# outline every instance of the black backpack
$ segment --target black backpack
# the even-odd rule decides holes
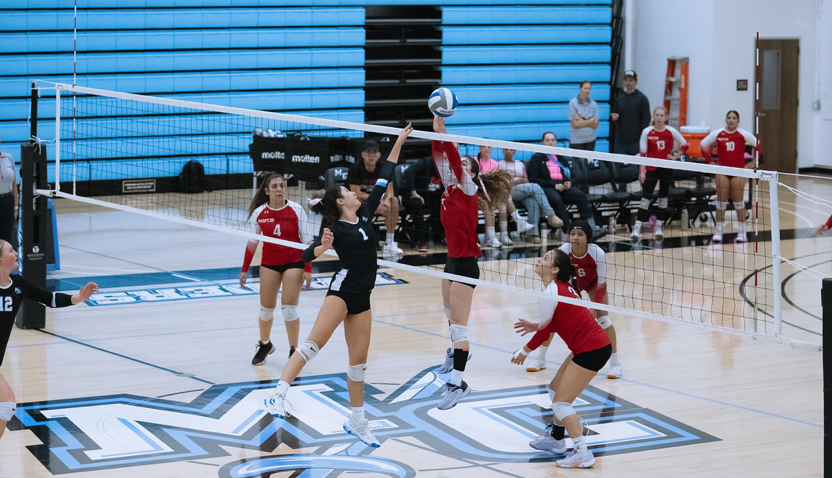
[[[203,164],[195,160],[191,160],[183,166],[182,171],[179,176],[180,192],[187,193],[200,193],[206,191],[205,182],[205,176]]]

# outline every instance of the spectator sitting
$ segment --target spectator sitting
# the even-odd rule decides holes
[[[529,181],[540,185],[556,215],[563,221],[562,231],[564,236],[570,231],[571,217],[565,206],[570,203],[577,206],[581,219],[587,220],[595,231],[596,226],[586,194],[578,188],[572,186],[570,169],[558,160],[557,156],[551,154],[535,153],[530,159],[527,165],[527,173]],[[553,132],[545,132],[542,139],[542,144],[546,146],[557,146],[557,138]]]
[[[524,162],[514,160],[515,150],[503,148],[504,159],[499,164],[499,168],[508,172],[514,180],[514,185],[511,191],[513,201],[522,202],[527,211],[528,221],[532,226],[531,230],[527,231],[526,240],[534,244],[540,244],[539,222],[541,217],[547,217],[549,225],[554,228],[560,227],[563,223],[550,206],[545,194],[539,184],[529,182]]]
[[[367,199],[375,186],[380,170],[378,164],[381,154],[378,144],[374,141],[366,141],[361,153],[362,159],[350,168],[347,182],[351,191],[356,193],[356,197],[362,201]],[[399,212],[399,204],[393,190],[393,182],[390,180],[383,198],[375,213],[384,216],[387,234],[383,252],[387,254],[403,254],[394,239]]]
[[[485,203],[481,200],[480,207],[483,213],[485,225],[485,247],[493,247],[497,248],[503,245],[513,245],[514,243],[509,236],[507,219],[509,213],[515,221],[518,231],[524,233],[533,229],[534,225],[527,222],[516,210],[511,197],[510,196],[506,204],[497,204],[491,203],[490,207],[484,207]],[[480,145],[478,155],[476,160],[479,170],[479,174],[487,174],[499,169],[499,163],[490,157],[492,149],[490,146]],[[496,236],[494,207],[499,208],[501,231],[499,241]]]

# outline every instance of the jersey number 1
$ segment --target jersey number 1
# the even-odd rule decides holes
[[[362,236],[364,241],[367,241],[369,239],[364,230],[360,228],[359,227],[359,232],[360,232]]]

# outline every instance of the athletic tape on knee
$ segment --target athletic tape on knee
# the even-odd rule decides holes
[[[574,409],[570,403],[564,402],[553,402],[552,407],[553,411],[559,422],[563,422],[564,419],[569,416],[576,413]]]
[[[271,321],[273,320],[274,312],[274,308],[268,308],[261,306],[258,314],[258,318],[262,321]]]
[[[299,319],[299,315],[297,311],[297,305],[282,305],[281,309],[283,317],[286,322],[298,320]]]
[[[640,208],[645,210],[649,208],[651,201],[651,199],[649,198],[642,197],[640,201]]]
[[[455,344],[462,342],[468,341],[467,330],[467,326],[456,324],[450,324],[450,332],[452,343]]]
[[[658,199],[658,207],[662,209],[666,209],[668,205],[668,199],[667,197],[663,197]]]
[[[355,365],[349,365],[347,373],[349,379],[355,382],[365,382],[365,375],[367,367],[366,363],[363,364]]]
[[[727,210],[728,201],[717,201],[716,204],[716,209],[719,210],[723,211]]]
[[[308,340],[301,344],[296,351],[300,353],[307,363],[313,359],[318,353],[320,349],[314,342]]]
[[[596,319],[599,326],[600,326],[605,330],[609,328],[609,327],[613,325],[609,315],[604,315]]]
[[[0,402],[0,419],[7,422],[11,420],[14,415],[16,408],[16,404],[13,402]]]

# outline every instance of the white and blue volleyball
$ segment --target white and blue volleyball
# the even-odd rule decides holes
[[[453,115],[458,106],[458,98],[449,88],[438,88],[431,93],[428,100],[428,106],[431,112],[437,116],[445,118]]]

